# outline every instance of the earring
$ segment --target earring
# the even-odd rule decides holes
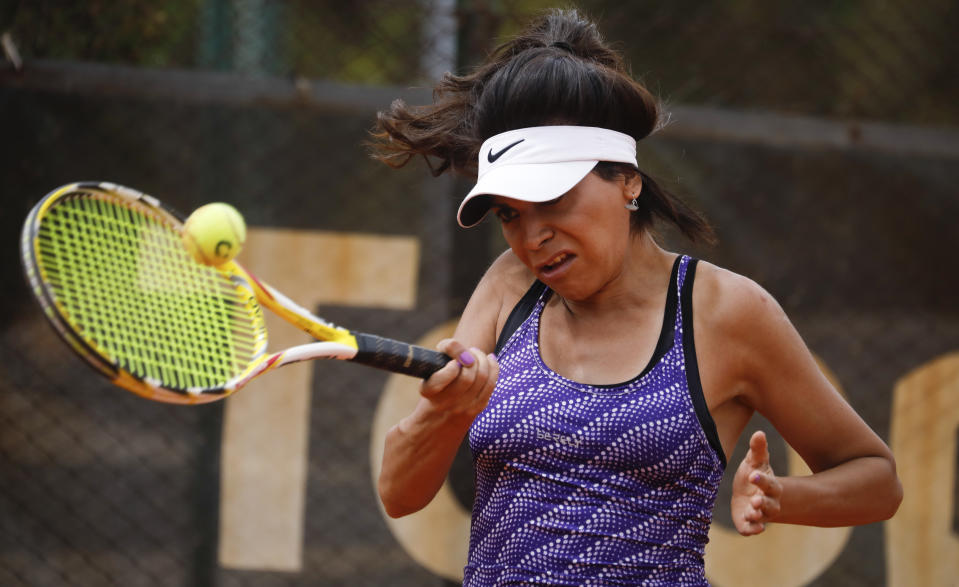
[[[625,203],[625,208],[630,211],[635,211],[639,209],[638,202],[638,198],[634,197],[630,203],[626,204]]]

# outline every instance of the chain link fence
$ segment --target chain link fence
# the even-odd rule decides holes
[[[229,0],[109,1],[0,0],[0,26],[7,60],[0,65],[0,184],[2,191],[0,277],[9,301],[0,310],[0,500],[0,585],[98,586],[449,585],[456,579],[413,553],[379,509],[372,480],[371,440],[388,375],[340,363],[311,364],[299,556],[294,566],[224,562],[223,498],[233,481],[224,472],[224,430],[232,417],[224,402],[191,408],[151,403],[108,386],[61,345],[27,292],[17,254],[20,226],[33,204],[56,186],[78,180],[109,180],[151,193],[183,212],[217,199],[235,204],[263,239],[290,232],[411,238],[419,245],[412,305],[397,307],[387,289],[363,304],[335,297],[316,303],[322,315],[338,323],[404,340],[419,340],[456,316],[486,265],[504,247],[495,224],[461,232],[452,220],[463,182],[429,176],[424,164],[393,171],[370,160],[362,144],[377,112],[399,96],[413,103],[430,100],[431,80],[445,71],[465,71],[501,39],[552,3],[531,0],[313,1]],[[675,187],[714,221],[721,243],[710,249],[694,248],[666,230],[663,242],[753,278],[778,299],[854,407],[883,438],[890,441],[896,382],[931,361],[959,348],[955,219],[959,217],[959,40],[959,5],[945,0],[836,3],[680,0],[668,3],[581,2],[581,6],[628,55],[633,71],[667,102],[673,123],[640,146],[640,160],[649,171]],[[858,527],[822,569],[796,585],[896,585],[885,524]],[[458,461],[451,483],[465,512],[470,498],[469,467]],[[298,276],[270,263],[251,268],[268,281],[297,284]],[[959,539],[956,467],[943,473],[951,488],[952,541]],[[728,486],[724,485],[714,525],[728,529]],[[315,249],[307,257],[316,268],[329,261],[330,252]],[[776,470],[787,469],[778,439]],[[955,393],[939,410],[956,413]]]

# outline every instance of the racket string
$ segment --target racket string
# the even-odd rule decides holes
[[[177,230],[157,216],[130,203],[110,201],[98,193],[85,193],[67,198],[49,210],[40,227],[37,243],[45,278],[50,282],[57,303],[91,346],[102,348],[109,358],[134,375],[163,382],[164,386],[181,389],[216,387],[243,369],[261,351],[266,341],[259,308],[251,299],[251,294],[238,289],[218,270],[196,264],[182,247]]]

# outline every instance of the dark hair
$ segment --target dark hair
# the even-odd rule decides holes
[[[574,10],[551,10],[518,36],[496,48],[486,63],[464,77],[446,74],[434,88],[432,105],[410,106],[397,99],[386,112],[378,113],[372,144],[374,157],[395,168],[422,154],[434,175],[449,171],[476,177],[477,154],[485,138],[510,130],[543,125],[592,126],[620,131],[639,141],[657,129],[661,116],[658,102],[645,87],[632,78],[621,55],[606,44],[595,25]],[[593,171],[608,180],[640,173],[643,180],[640,211],[633,214],[633,230],[649,229],[655,215],[674,224],[691,240],[714,241],[714,235],[706,219],[634,166],[601,162]]]

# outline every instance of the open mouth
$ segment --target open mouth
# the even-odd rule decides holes
[[[541,271],[545,273],[550,273],[558,269],[569,262],[573,257],[571,254],[563,252],[555,256],[546,263],[540,266]]]

